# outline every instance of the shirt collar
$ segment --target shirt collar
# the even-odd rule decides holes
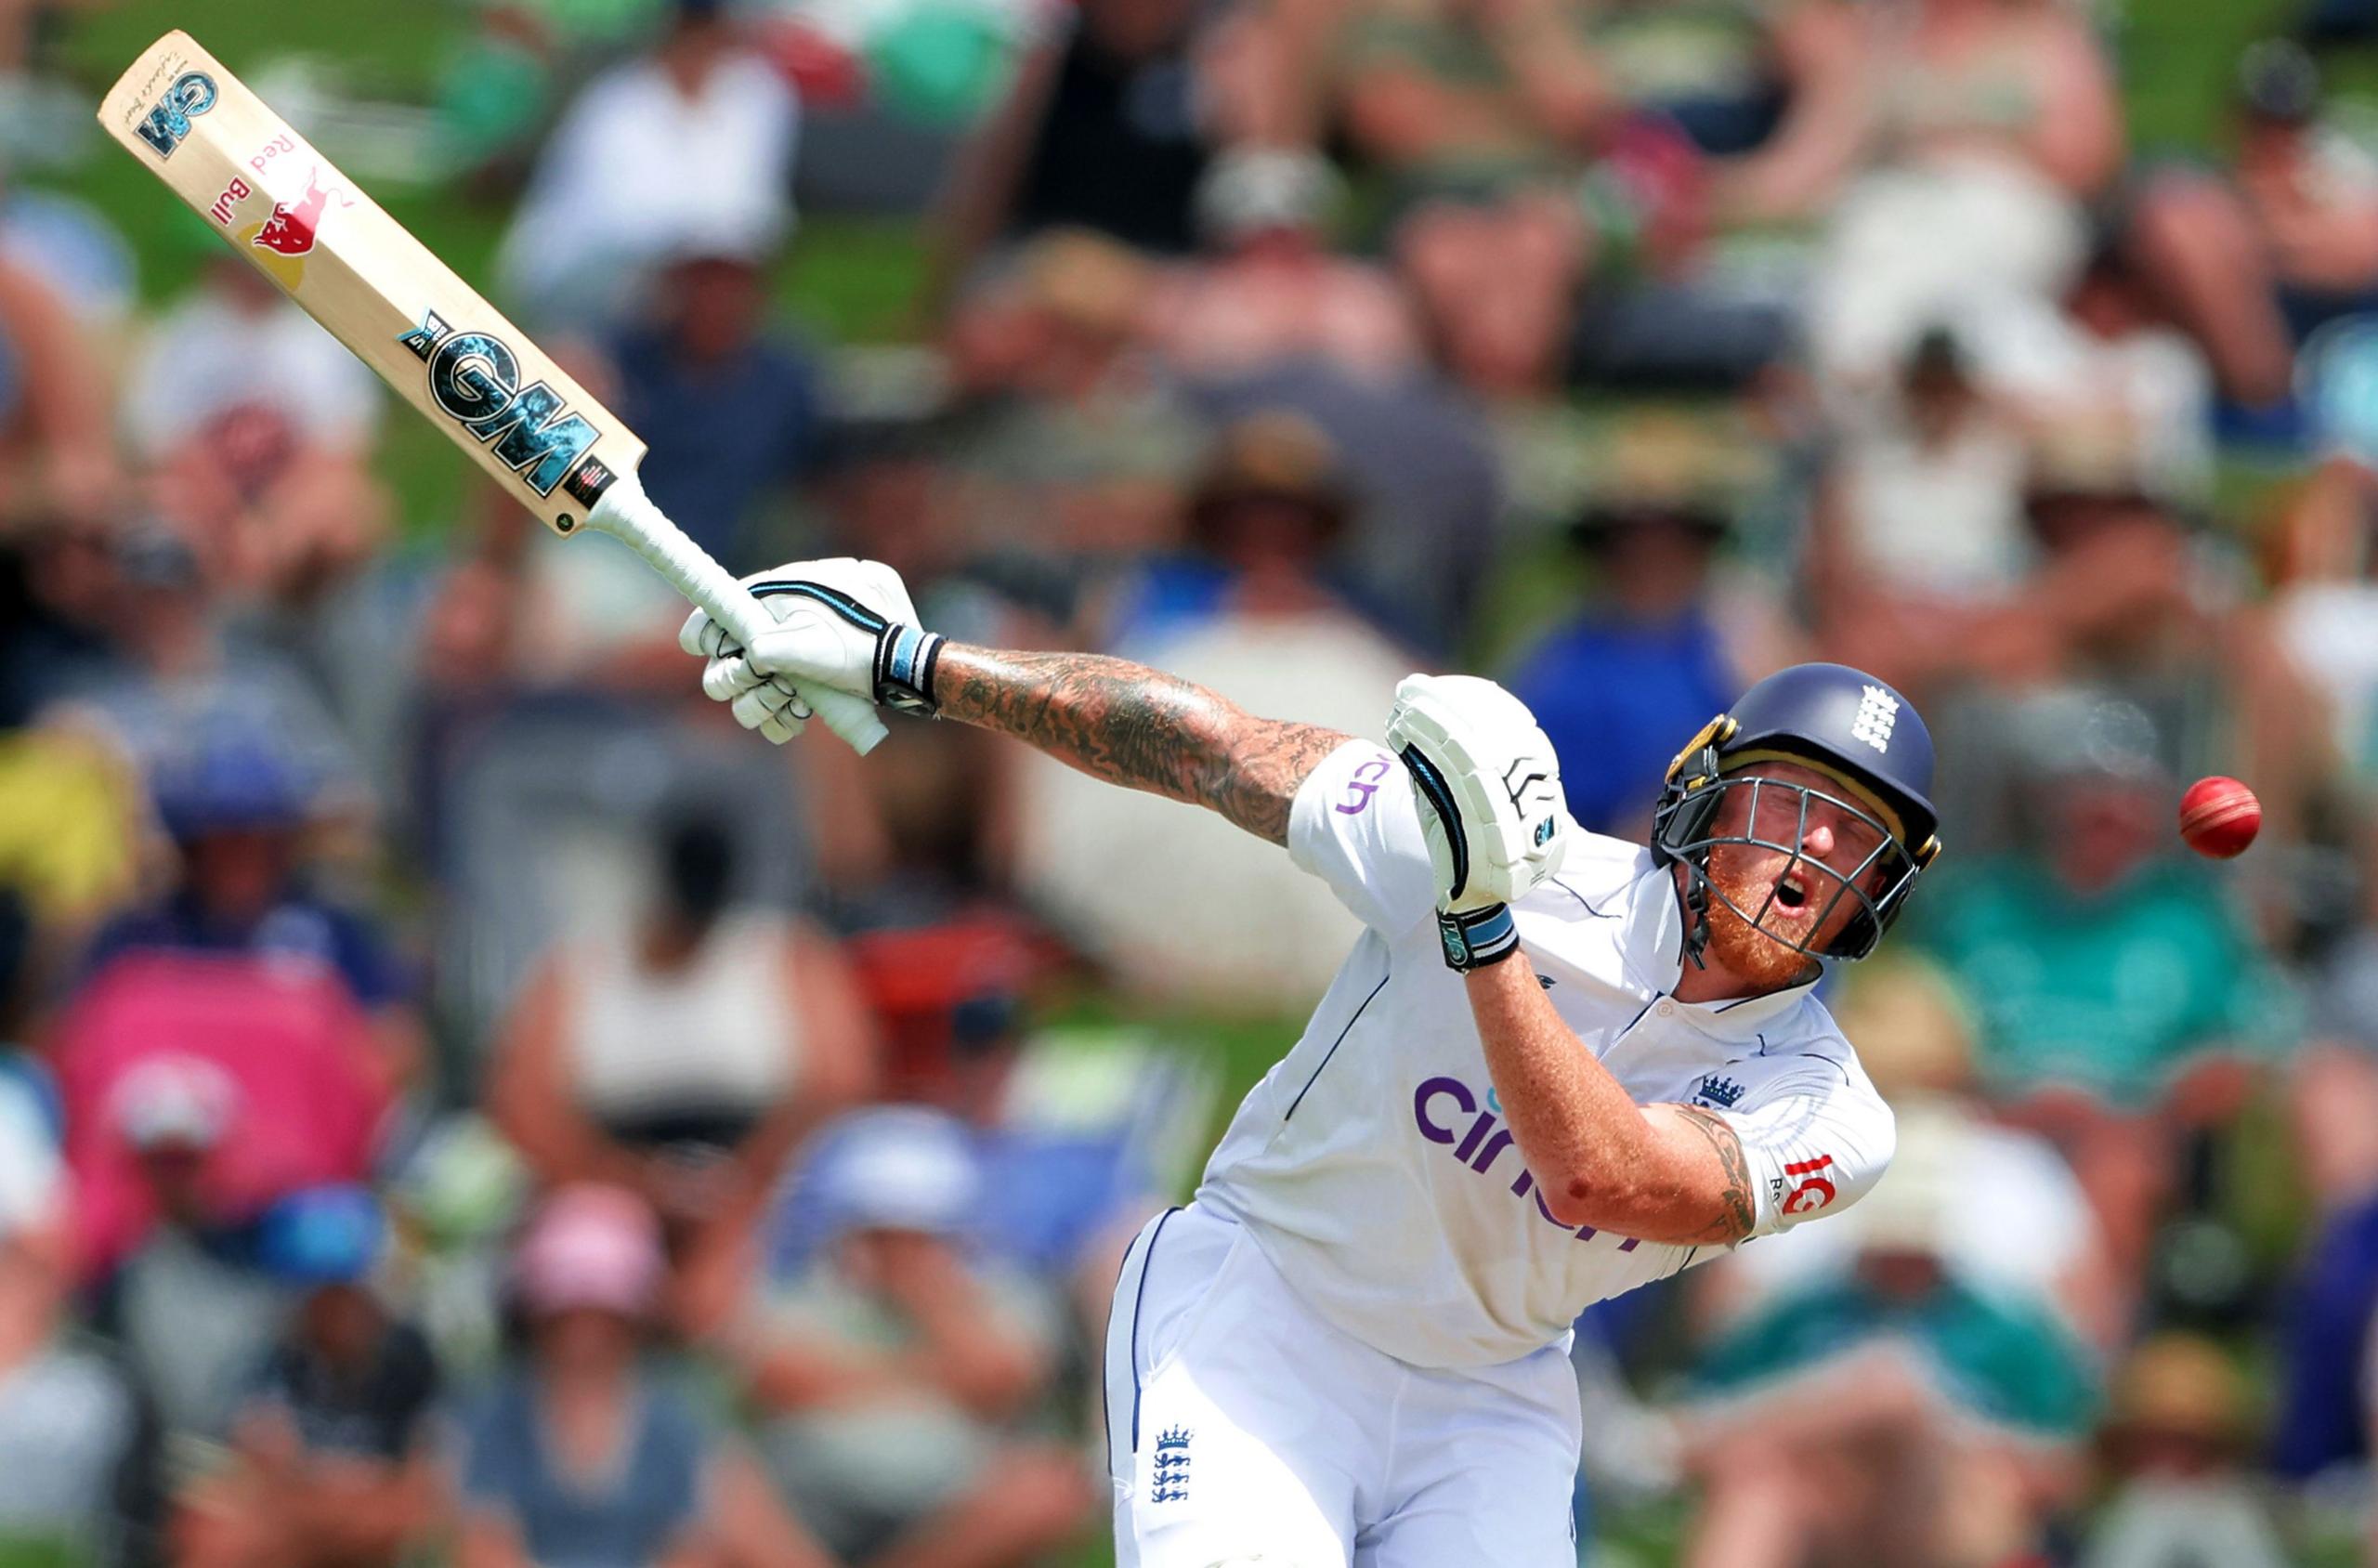
[[[1629,976],[1648,994],[1671,996],[1683,973],[1683,912],[1669,866],[1654,862],[1632,885],[1625,925],[1625,960]],[[1703,1028],[1719,1034],[1746,1033],[1795,1007],[1815,988],[1816,979],[1757,997],[1724,999],[1700,1003],[1678,1002]]]

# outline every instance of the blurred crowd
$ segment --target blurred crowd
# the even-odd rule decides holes
[[[2378,6],[2324,0],[2235,60],[2212,154],[2131,145],[2118,14],[2069,0],[494,0],[430,13],[455,43],[412,137],[318,98],[324,148],[501,225],[489,293],[647,440],[650,494],[733,570],[822,553],[891,562],[935,630],[977,642],[1109,650],[1183,673],[1261,711],[1371,734],[1411,668],[1494,673],[1538,713],[1587,827],[1640,837],[1670,753],[1752,678],[1805,657],[1856,662],[1911,692],[1940,738],[1946,857],[1888,953],[1825,984],[1902,1130],[1894,1172],[1860,1208],[1589,1313],[1574,1357],[1590,1417],[1576,1499],[1588,1561],[1742,1568],[2203,1568],[2378,1561],[2378,151],[2332,70],[2378,40]],[[2,0],[0,230],[0,1561],[242,1568],[977,1568],[1104,1561],[1093,1374],[1121,1241],[1187,1186],[1224,1103],[1285,1046],[1352,938],[1351,918],[1267,844],[954,726],[905,723],[864,763],[821,737],[773,752],[700,699],[669,592],[609,541],[556,542],[488,487],[424,517],[401,464],[435,462],[369,374],[215,238],[136,252],[39,105],[97,96],[66,64],[83,8]],[[787,324],[783,280],[854,213],[897,225],[920,259],[901,342],[842,342]],[[2206,772],[2251,781],[2266,828],[2237,863],[2193,860],[2172,830],[2180,786]]]

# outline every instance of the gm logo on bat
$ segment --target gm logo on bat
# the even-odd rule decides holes
[[[186,72],[176,78],[143,121],[134,127],[137,135],[162,159],[170,158],[189,133],[191,117],[212,110],[219,95],[214,78],[202,72]]]
[[[420,325],[398,336],[399,343],[425,362],[429,391],[436,406],[484,444],[492,442],[492,453],[542,498],[568,477],[597,438],[597,430],[541,380],[520,387],[518,360],[513,349],[499,338],[481,331],[458,331],[433,311],[425,311]]]

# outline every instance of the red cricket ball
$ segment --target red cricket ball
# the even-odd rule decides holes
[[[2262,807],[2252,789],[2235,778],[2215,776],[2202,778],[2189,788],[2181,801],[2178,818],[2180,834],[2191,849],[2209,857],[2228,859],[2240,854],[2253,843],[2262,823]]]

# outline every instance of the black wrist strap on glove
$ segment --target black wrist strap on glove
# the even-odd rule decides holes
[[[1448,967],[1459,973],[1492,966],[1519,951],[1520,945],[1512,914],[1508,904],[1496,904],[1485,908],[1459,913],[1440,912],[1437,918],[1444,955]]]
[[[876,638],[873,670],[874,699],[880,704],[929,718],[938,713],[932,687],[944,637],[892,621],[838,589],[809,580],[775,580],[752,584],[751,593],[763,600],[780,595],[797,595],[813,601]]]
[[[938,713],[933,687],[938,659],[945,639],[938,634],[898,623],[887,623],[878,635],[873,682],[877,702],[903,712],[929,717]]]

